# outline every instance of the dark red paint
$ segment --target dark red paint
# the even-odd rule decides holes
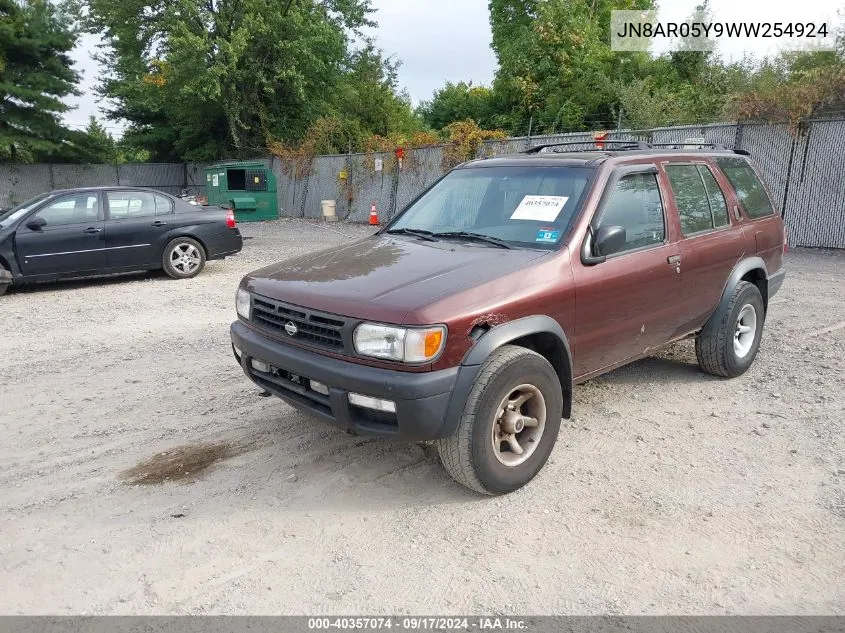
[[[746,215],[724,175],[706,153],[674,153],[618,156],[601,163],[581,212],[562,247],[555,251],[501,249],[451,241],[429,242],[406,236],[374,236],[340,247],[276,264],[249,274],[244,283],[250,292],[322,311],[383,323],[416,325],[447,324],[448,332],[446,350],[435,363],[421,367],[359,358],[343,357],[357,363],[414,372],[446,368],[458,365],[473,342],[469,334],[477,324],[494,325],[534,314],[550,315],[562,326],[570,342],[577,383],[644,356],[661,346],[698,331],[716,307],[731,270],[742,259],[755,254],[763,258],[770,273],[781,269],[785,229],[779,214],[751,221]],[[666,216],[666,242],[653,248],[623,253],[593,267],[582,264],[579,252],[611,171],[629,164],[654,164],[658,169],[658,180]],[[667,162],[703,163],[709,166],[724,194],[729,212],[730,226],[690,238],[683,238],[671,186],[663,168]],[[680,256],[680,270],[667,259]]]

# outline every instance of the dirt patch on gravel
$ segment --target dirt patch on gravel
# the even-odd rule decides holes
[[[178,481],[191,480],[217,462],[233,456],[238,453],[229,443],[205,443],[204,444],[180,446],[168,451],[160,453],[139,463],[135,466],[122,472],[121,476],[127,484],[142,484],[146,485],[159,484],[168,481]]]

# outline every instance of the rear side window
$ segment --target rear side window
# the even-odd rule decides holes
[[[135,191],[107,192],[109,207],[109,215],[112,220],[139,218],[168,214],[172,212],[172,205],[169,199],[163,196],[149,192]]]
[[[741,158],[715,158],[716,162],[730,182],[748,216],[755,219],[774,214],[773,206],[762,183],[748,162]]]
[[[625,228],[627,237],[623,251],[632,250],[659,244],[665,240],[665,228],[663,208],[656,177],[654,173],[637,173],[624,176],[619,180],[612,193],[601,219],[600,226],[620,226]]]
[[[730,223],[727,205],[724,195],[715,178],[709,168],[703,165],[699,165],[699,172],[704,183],[710,205],[711,213],[713,217],[713,223],[716,228],[729,225]]]
[[[163,195],[154,194],[155,202],[155,215],[163,215],[170,214],[173,210],[171,201]]]
[[[723,195],[714,177],[706,165],[696,164],[665,165],[665,170],[672,186],[683,234],[687,236],[715,229],[729,224],[727,206]]]

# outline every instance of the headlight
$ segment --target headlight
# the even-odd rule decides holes
[[[242,288],[239,288],[236,295],[236,310],[238,315],[242,318],[248,321],[250,319],[251,311],[251,298],[249,292],[248,292]]]
[[[353,336],[356,352],[361,355],[406,362],[425,362],[434,358],[440,353],[445,343],[447,329],[443,326],[435,326],[424,328],[405,328],[363,323],[356,328]]]

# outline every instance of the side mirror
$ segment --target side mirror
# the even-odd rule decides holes
[[[607,256],[618,252],[624,248],[627,237],[625,228],[620,226],[602,226],[597,231],[594,242],[596,255],[601,256]]]
[[[48,223],[43,218],[39,216],[35,216],[35,217],[26,222],[25,226],[33,231],[40,231]]]

